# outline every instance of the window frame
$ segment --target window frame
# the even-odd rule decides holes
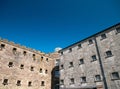
[[[101,34],[101,40],[108,38],[107,37],[105,33],[103,34]]]
[[[5,86],[6,85],[8,85],[8,81],[10,81],[8,79],[4,79],[2,84]]]
[[[95,82],[101,82],[101,75],[97,74],[96,76],[95,74]]]
[[[17,81],[16,85],[19,86],[21,86],[21,80],[17,80]]]
[[[13,63],[14,62],[9,62],[8,64],[9,68],[14,66]]]
[[[106,58],[112,57],[113,55],[112,51],[110,50],[109,50],[105,52]]]
[[[69,68],[74,67],[74,66],[73,62],[69,62]]]
[[[92,55],[91,58],[92,58],[91,62],[97,61],[97,56],[96,55]]]
[[[81,83],[87,83],[87,79],[86,76],[82,76],[84,77],[81,77]]]
[[[74,78],[70,78],[70,85],[76,84],[75,83],[75,79]]]
[[[79,65],[83,65],[84,63],[84,59],[82,58],[80,59],[79,60]],[[81,62],[81,60],[82,60],[82,61]]]
[[[119,72],[112,72],[111,75],[111,80],[119,80],[120,79],[120,75]],[[116,76],[113,75],[116,74],[117,74],[117,79]]]

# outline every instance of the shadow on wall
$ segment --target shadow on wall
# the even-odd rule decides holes
[[[60,77],[59,70],[59,66],[55,66],[52,71],[51,74],[52,74],[51,83],[51,89],[59,89],[59,75]]]

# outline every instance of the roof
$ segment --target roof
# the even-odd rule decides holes
[[[120,25],[120,23],[118,23],[114,25],[103,30],[99,32],[88,37],[84,39],[70,45],[60,50],[59,53],[73,46],[77,44],[79,44],[79,43],[91,38],[96,36],[100,34],[113,28],[119,25]]]

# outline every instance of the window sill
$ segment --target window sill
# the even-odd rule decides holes
[[[82,64],[78,64],[80,65],[84,65],[84,63],[80,63]]]
[[[73,68],[75,66],[69,66],[69,68]]]
[[[104,57],[106,58],[109,58],[115,56],[113,55],[109,56]]]
[[[74,85],[76,83],[70,83],[70,85]]]
[[[112,81],[119,80],[120,80],[120,78],[115,78],[111,79]]]
[[[102,80],[96,80],[93,82],[102,82]]]
[[[84,84],[88,82],[86,82],[81,82],[81,84]]]
[[[102,38],[100,39],[101,41],[106,39],[107,37],[106,38]]]
[[[96,59],[97,60],[93,60],[90,62],[94,62],[98,60]]]

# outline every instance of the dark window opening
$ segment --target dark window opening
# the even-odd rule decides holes
[[[119,78],[119,73],[117,72],[113,72],[112,75],[112,80],[119,79],[120,77]]]
[[[86,83],[86,77],[81,77],[81,83]]]
[[[21,82],[22,81],[18,80],[16,85],[19,86],[21,86]]]
[[[48,70],[45,70],[46,75],[48,72]]]
[[[13,53],[16,54],[17,50],[16,48],[13,48]]]
[[[1,44],[1,49],[5,48],[5,44]]]
[[[63,85],[64,85],[64,80],[60,80],[60,84]]]
[[[107,38],[106,35],[107,34],[102,34],[101,37],[101,39],[103,39]]]
[[[82,48],[82,45],[80,44],[78,44],[78,48]]]
[[[64,67],[65,66],[61,65],[61,69],[64,69]]]
[[[89,45],[92,44],[93,44],[93,40],[90,39],[89,41]]]
[[[113,56],[111,51],[107,51],[106,53],[106,57],[110,57]]]
[[[8,66],[11,67],[13,67],[13,62],[9,62]]]
[[[48,62],[48,58],[46,58],[47,63]]]
[[[42,69],[40,67],[40,73],[42,73]]]
[[[99,75],[95,75],[95,82],[97,82],[101,81],[101,76]]]
[[[120,33],[120,27],[119,27],[117,28],[116,29],[117,33]]]
[[[45,86],[45,82],[43,81],[41,81],[41,86]]]
[[[73,62],[70,62],[69,64],[70,66],[68,67],[73,67]]]
[[[70,80],[70,84],[74,84],[74,78],[71,78]]]
[[[41,56],[41,62],[43,60],[43,56]]]
[[[24,69],[24,65],[22,63],[20,66],[20,69]]]
[[[3,84],[4,85],[8,85],[8,79],[4,79]]]
[[[36,58],[36,55],[34,53],[33,55],[33,59],[35,62]]]
[[[84,59],[80,59],[79,61],[81,66],[82,63],[83,65],[84,63]]]
[[[28,82],[28,86],[32,86],[32,82],[30,82],[32,81]]]
[[[96,61],[97,60],[96,55],[93,55],[92,57],[92,61]]]
[[[34,67],[32,66],[30,70],[33,71],[34,71]]]
[[[61,53],[62,56],[63,54],[63,52],[59,52]]]
[[[24,50],[23,55],[26,56],[27,52],[25,51]]]
[[[72,48],[69,48],[69,52],[72,52]]]

